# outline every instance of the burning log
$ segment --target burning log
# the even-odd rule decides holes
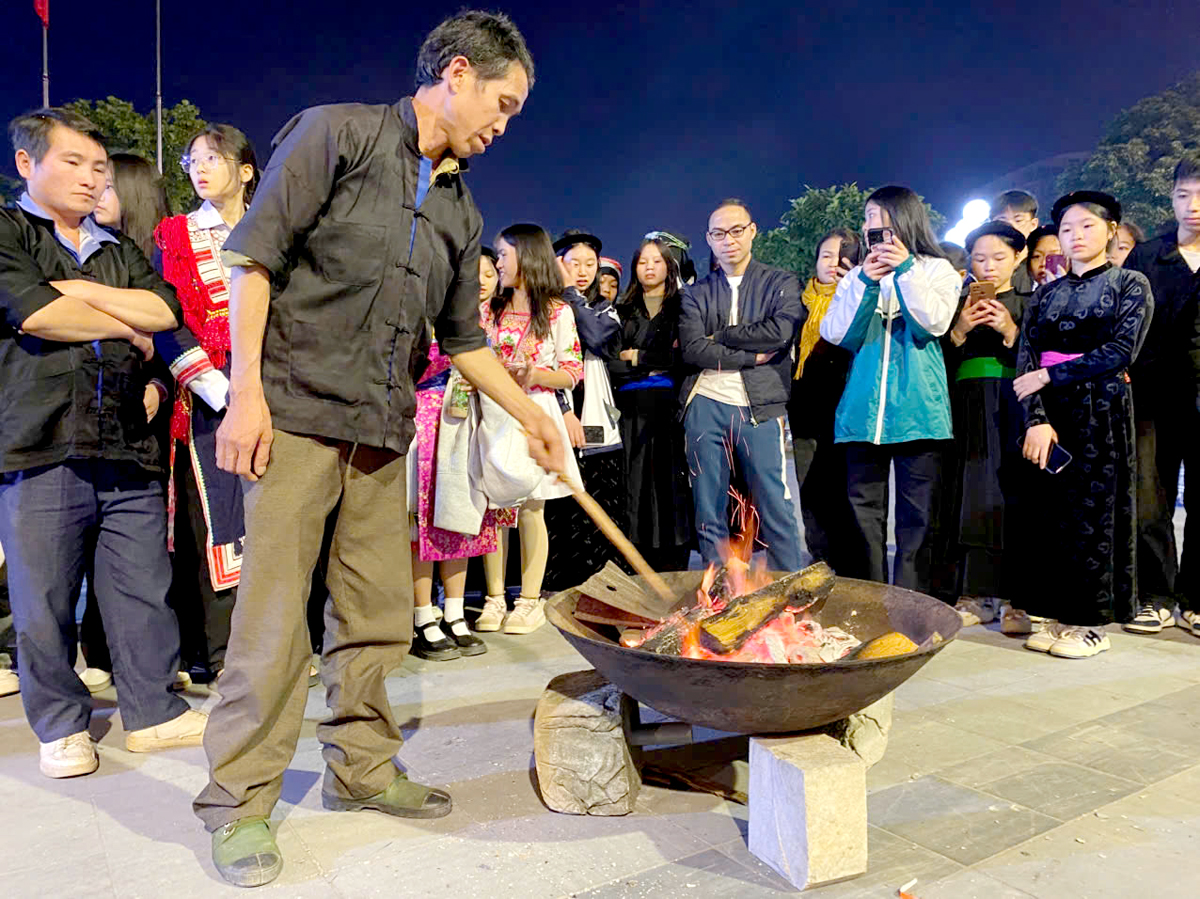
[[[712,614],[712,608],[699,606],[675,613],[647,632],[647,638],[636,647],[656,654],[676,655],[684,655],[689,638],[694,634],[697,624],[707,615]]]
[[[825,600],[832,591],[836,578],[831,568],[823,561],[794,574],[782,578],[756,591],[731,599],[724,610],[704,617],[699,623],[699,638],[704,647],[713,653],[724,654],[735,652],[756,632],[787,609],[798,611],[809,609]]]

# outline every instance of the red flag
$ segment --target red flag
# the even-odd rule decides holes
[[[34,7],[36,14],[40,17],[43,22],[45,27],[49,27],[49,0],[34,0]]]

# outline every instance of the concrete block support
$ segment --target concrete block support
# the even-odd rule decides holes
[[[826,733],[781,737],[757,737],[750,739],[749,850],[802,891],[860,875],[867,870],[867,841],[866,764],[857,754]]]

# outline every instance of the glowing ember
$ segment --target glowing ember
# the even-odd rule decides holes
[[[740,534],[721,549],[722,566],[710,565],[703,576],[694,606],[675,612],[637,638],[621,640],[625,645],[655,647],[654,651],[667,651],[687,658],[783,664],[828,663],[844,657],[861,643],[839,627],[822,628],[803,608],[788,608],[753,632],[740,647],[730,653],[715,653],[702,644],[700,632],[701,621],[725,610],[731,601],[769,586],[775,581],[762,564],[751,562],[757,533],[758,516],[752,506],[733,493],[741,526]]]

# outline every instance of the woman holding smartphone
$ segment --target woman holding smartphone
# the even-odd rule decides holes
[[[1067,270],[1067,259],[1062,253],[1062,249],[1055,226],[1051,224],[1034,229],[1027,241],[1028,252],[1025,263],[1035,289],[1064,276]]]
[[[809,312],[800,332],[796,367],[788,408],[795,471],[799,490],[806,549],[814,561],[824,561],[841,572],[848,542],[855,543],[856,527],[844,487],[846,480],[844,449],[834,443],[834,423],[853,355],[821,338],[820,325],[828,311],[839,283],[860,262],[863,252],[861,235],[843,227],[830,230],[818,243],[813,274],[803,290],[802,301]]]
[[[896,488],[896,554],[892,577],[896,585],[929,592],[929,537],[940,486],[942,453],[952,433],[945,364],[939,338],[952,326],[959,299],[962,281],[940,248],[921,199],[907,187],[889,186],[876,190],[865,204],[864,225],[869,251],[863,262],[843,277],[819,329],[822,338],[853,353],[849,377],[835,416],[834,440],[845,445],[848,491],[859,539],[860,562],[847,573],[886,583],[889,476],[894,468]]]
[[[1020,322],[1028,295],[1015,290],[1012,279],[1027,240],[1018,230],[1005,222],[993,221],[980,226],[965,239],[973,281],[963,293],[955,323],[942,342],[950,380],[954,436],[954,463],[947,466],[948,478],[945,530],[949,539],[948,562],[954,566],[953,593],[959,597],[958,607],[968,625],[993,620],[1000,597],[1017,595],[1008,582],[1017,571],[1018,542],[1024,531],[1019,515],[1027,466],[1022,459],[1020,443],[1024,434],[1023,414],[1013,389]],[[1029,632],[1029,617],[1008,609],[1003,626],[1006,632]]]
[[[1082,190],[1059,198],[1051,213],[1071,269],[1067,276],[1039,289],[1026,305],[1019,346],[1014,390],[1025,411],[1024,457],[1044,472],[1037,484],[1038,544],[1053,554],[1030,568],[1043,574],[1032,582],[1040,588],[1029,596],[1029,611],[1052,620],[1027,638],[1026,648],[1066,658],[1088,658],[1111,648],[1103,625],[1136,612],[1135,553],[1135,441],[1131,386],[1126,372],[1140,348],[1151,319],[1153,302],[1148,281],[1141,273],[1115,268],[1106,260],[1106,250],[1121,221],[1121,205],[1109,194]]]

